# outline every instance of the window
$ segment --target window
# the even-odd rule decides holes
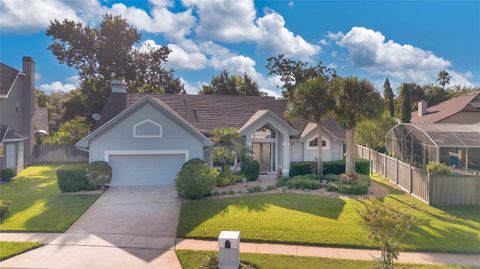
[[[253,138],[260,139],[275,139],[276,137],[276,132],[270,128],[266,126],[264,126],[256,131],[253,136]]]
[[[318,138],[315,138],[313,139],[308,142],[308,146],[311,147],[318,147]],[[326,141],[322,139],[322,147],[326,148],[327,146],[327,145]]]
[[[16,103],[16,113],[20,112],[19,111],[19,108],[20,104],[18,100]]]
[[[6,168],[16,169],[16,159],[15,161],[16,155],[16,144],[6,144],[5,147],[5,154]]]
[[[138,123],[133,126],[133,137],[138,138],[161,138],[163,135],[163,126],[149,119],[147,119]]]

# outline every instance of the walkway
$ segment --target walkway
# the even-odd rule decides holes
[[[372,260],[372,255],[378,256],[380,252],[372,250],[352,249],[343,248],[321,247],[294,245],[256,243],[240,243],[240,251],[246,253],[277,254],[286,255],[319,257],[339,259],[362,260]],[[452,264],[466,266],[480,266],[480,255],[440,253],[416,252],[401,252],[399,259],[399,263],[428,264]],[[218,245],[216,241],[185,239],[177,239],[176,249],[202,250],[211,251],[218,250]]]
[[[119,259],[121,265],[138,267],[143,259],[152,262],[151,266],[155,265],[155,259],[161,257],[162,248],[150,247],[146,248],[133,246],[120,248],[116,247],[105,248],[84,248],[87,246],[77,245],[73,245],[66,249],[59,245],[55,244],[55,238],[59,237],[59,234],[42,233],[0,233],[0,241],[35,241],[50,244],[34,251],[41,252],[33,257],[45,257],[55,251],[55,256],[65,256],[78,255],[83,252],[94,258],[93,260],[105,260],[105,255],[109,256],[114,255],[117,257],[126,256],[124,252],[125,251],[140,258],[136,261],[130,261],[127,259]],[[320,257],[338,259],[365,260],[370,261],[372,260],[371,254],[378,256],[378,251],[372,250],[309,246],[259,243],[249,243],[243,242],[240,246],[241,252],[246,253],[272,254],[301,256]],[[399,263],[428,264],[449,264],[465,266],[480,266],[480,255],[441,253],[417,252],[401,252],[399,259]],[[219,249],[216,241],[187,239],[178,239],[175,247],[169,248],[169,255],[162,258],[174,262],[176,259],[172,250],[178,249],[215,251]],[[89,246],[93,247],[95,242],[105,247],[99,236],[90,235]],[[12,262],[6,265],[4,261],[0,266],[13,266]],[[106,264],[104,268],[111,268]],[[150,240],[155,241],[154,236]],[[69,263],[76,263],[74,260]]]

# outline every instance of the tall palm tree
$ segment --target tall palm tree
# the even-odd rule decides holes
[[[438,83],[443,87],[444,91],[445,90],[445,86],[449,84],[452,77],[451,76],[447,70],[442,70],[438,73],[437,78]]]
[[[292,118],[310,120],[314,120],[317,125],[318,148],[317,169],[317,175],[320,179],[323,175],[322,137],[321,122],[333,109],[335,103],[330,93],[330,82],[326,79],[322,77],[317,77],[308,80],[295,87],[292,95],[288,100],[286,115],[288,118]]]
[[[217,161],[221,163],[223,171],[228,163],[233,160],[238,159],[240,153],[243,149],[242,146],[243,142],[236,128],[216,128],[212,130],[212,138],[211,138],[214,143],[214,157]]]
[[[355,159],[356,155],[355,140],[354,140],[357,123],[365,119],[375,119],[381,116],[384,109],[384,103],[380,94],[376,91],[374,86],[370,81],[356,77],[348,77],[346,78],[339,78],[335,81],[333,89],[333,94],[335,98],[335,114],[337,119],[346,129],[346,173],[351,173],[355,172]]]

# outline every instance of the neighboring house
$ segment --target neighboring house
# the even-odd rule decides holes
[[[411,163],[417,166],[423,166],[431,161],[442,162],[456,169],[471,171],[480,171],[480,91],[475,91],[470,93],[451,99],[434,106],[427,108],[426,104],[423,100],[418,103],[419,110],[412,113],[411,123],[406,123],[400,124],[392,128],[386,135],[386,148],[389,153],[400,158],[400,160]]]
[[[316,136],[316,125],[305,121],[289,121],[285,117],[286,102],[272,97],[245,96],[183,95],[170,94],[148,95],[126,92],[125,84],[116,80],[112,84],[112,91],[101,113],[101,118],[91,133],[76,144],[78,148],[88,151],[90,162],[99,160],[109,162],[113,170],[112,185],[166,185],[173,184],[173,180],[184,162],[193,158],[200,158],[211,164],[213,142],[209,139],[212,129],[224,127],[237,128],[247,145],[253,149],[255,159],[259,161],[261,172],[272,172],[280,170],[287,175],[291,161],[314,161],[316,157],[316,147],[318,143]],[[324,161],[339,160],[343,159],[343,146],[345,138],[345,130],[335,120],[326,120],[322,127],[325,135],[322,139]]]
[[[472,124],[480,122],[480,91],[478,90],[443,102],[434,106],[427,108],[427,103],[424,101],[419,102],[417,111],[412,112],[411,123],[416,124],[448,123],[463,124]]]
[[[10,168],[20,172],[31,160],[31,156],[36,130],[44,132],[48,131],[48,117],[46,108],[41,108],[35,109],[35,61],[30,57],[23,57],[23,67],[21,71],[4,64],[0,62],[0,69],[1,73],[0,80],[0,147],[2,147],[2,156],[0,156],[0,169],[6,168]]]

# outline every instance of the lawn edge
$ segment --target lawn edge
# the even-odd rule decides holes
[[[0,261],[4,261],[11,258],[16,256],[27,252],[38,248],[43,246],[46,245],[40,242],[23,242],[26,243],[37,243],[37,245],[31,247],[31,248],[23,250],[17,253],[15,253],[9,256],[2,258],[0,258]],[[14,241],[2,241],[5,242],[15,242],[19,243],[20,242]]]

